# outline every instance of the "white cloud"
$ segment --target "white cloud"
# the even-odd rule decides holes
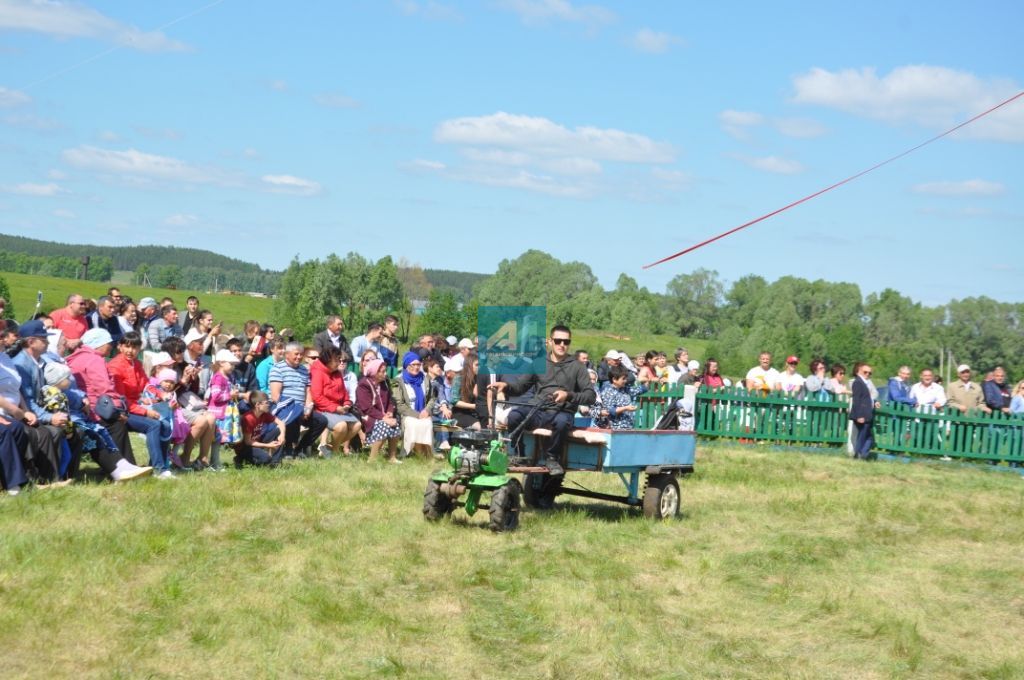
[[[361,103],[357,100],[341,93],[322,93],[313,96],[314,102],[321,106],[328,108],[345,109],[352,109],[361,107]]]
[[[200,220],[196,215],[190,214],[179,213],[169,216],[162,221],[165,226],[180,227],[188,226],[194,224]]]
[[[824,135],[827,131],[826,127],[819,122],[812,119],[802,118],[776,118],[771,122],[777,131],[784,136],[796,138],[814,138]]]
[[[825,106],[856,115],[892,123],[913,123],[935,128],[947,127],[977,115],[1019,92],[1021,88],[1011,80],[994,78],[982,79],[969,72],[929,65],[909,65],[895,68],[887,75],[879,77],[873,68],[849,69],[833,72],[818,67],[793,79],[795,103]],[[1016,102],[965,128],[961,134],[968,137],[1024,143],[1024,106]]]
[[[751,129],[763,125],[769,125],[786,137],[811,138],[820,136],[826,132],[825,126],[812,119],[802,118],[768,118],[759,112],[741,111],[728,109],[719,113],[718,118],[723,130],[731,136],[741,141],[749,141],[752,136]]]
[[[59,169],[54,168],[54,169],[49,170],[47,174],[48,178],[56,180],[62,180],[67,178],[67,173],[66,173]]]
[[[655,167],[651,169],[651,175],[656,179],[666,184],[674,186],[681,186],[690,184],[693,180],[692,176],[684,171],[667,169],[662,167]]]
[[[445,170],[447,166],[445,163],[437,161],[421,159],[416,159],[408,163],[403,164],[402,167],[407,170],[414,171],[419,171],[436,172]]]
[[[986,196],[991,197],[1005,194],[1006,188],[1005,184],[979,179],[961,181],[942,181],[917,184],[911,188],[916,193],[932,195],[957,197],[964,196]]]
[[[567,0],[499,0],[497,6],[517,14],[524,23],[530,25],[546,24],[552,21],[562,21],[581,24],[593,29],[612,23],[616,20],[615,14],[606,8],[596,5],[574,5]]]
[[[616,130],[584,126],[571,130],[546,118],[499,112],[488,116],[458,118],[442,122],[436,129],[434,136],[437,142],[482,147],[488,146],[512,149],[538,156],[553,157],[577,157],[635,163],[669,163],[675,160],[675,151],[669,144],[656,142],[643,135]]]
[[[120,136],[114,132],[109,130],[107,131],[102,131],[99,135],[99,140],[107,142],[115,142],[120,141]]]
[[[0,86],[0,108],[12,108],[24,105],[30,102],[32,98],[20,91]]]
[[[529,164],[533,160],[530,155],[522,152],[512,151],[508,151],[497,149],[481,149],[473,147],[460,148],[460,153],[469,160],[480,163],[504,165],[517,166],[521,166]]]
[[[73,212],[69,210],[65,209],[55,209],[52,214],[56,217],[62,219],[76,219],[77,215]]]
[[[262,158],[260,154],[255,148],[248,147],[243,150],[241,154],[244,158],[252,160],[258,159]]]
[[[4,123],[13,127],[17,127],[43,133],[52,131],[62,129],[63,125],[56,119],[39,117],[32,114],[9,114],[2,119]]]
[[[84,145],[79,147],[65,150],[62,155],[64,161],[73,167],[141,179],[180,182],[192,184],[227,184],[226,178],[217,172],[203,169],[175,158],[145,153],[134,149],[118,151]]]
[[[776,156],[758,157],[752,157],[737,155],[735,157],[752,168],[776,174],[797,174],[804,171],[804,166],[797,161]]]
[[[269,190],[275,193],[285,193],[306,196],[310,196],[318,194],[322,191],[322,186],[317,182],[289,175],[264,175],[261,180],[269,186]]]
[[[448,21],[461,21],[463,18],[455,7],[431,0],[427,0],[423,3],[416,0],[395,0],[395,5],[401,12],[407,16],[412,16],[421,17],[429,20]]]
[[[655,31],[649,28],[643,28],[634,33],[629,40],[629,44],[635,49],[639,51],[654,54],[659,54],[667,52],[672,46],[682,45],[684,41],[677,36],[672,35],[668,33]]]
[[[3,187],[3,191],[7,193],[26,196],[43,197],[47,197],[54,196],[64,191],[58,184],[50,182],[45,184],[29,183],[22,183],[14,185],[8,185]]]
[[[55,0],[6,0],[0,13],[0,29],[24,30],[38,32],[62,38],[84,37],[98,39],[124,47],[153,52],[168,51],[181,51],[189,48],[184,44],[171,39],[159,31],[144,31],[106,16],[88,6],[75,2],[62,2]]]
[[[567,183],[550,176],[536,174],[525,170],[518,170],[510,172],[470,173],[454,175],[456,179],[472,182],[494,187],[521,189],[553,196],[572,198],[582,198],[588,196],[591,192],[587,187],[572,183]]]
[[[279,79],[275,79],[268,82],[268,86],[273,90],[281,92],[285,92],[289,90],[289,86],[287,82],[283,80]]]
[[[603,168],[601,164],[594,160],[587,158],[570,157],[568,158],[559,158],[540,161],[538,166],[546,171],[559,175],[578,176],[597,175],[603,173]]]

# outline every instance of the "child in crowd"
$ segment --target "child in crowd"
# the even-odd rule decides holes
[[[635,386],[630,388],[627,383],[628,371],[622,365],[610,367],[608,373],[609,379],[600,392],[601,410],[597,412],[596,426],[618,430],[634,429],[634,417],[637,407],[634,403],[634,398],[645,390]]]
[[[231,350],[223,349],[217,352],[214,358],[214,366],[207,393],[208,412],[216,419],[217,432],[211,451],[211,469],[221,470],[220,457],[220,444],[232,444],[238,442],[241,438],[240,426],[237,407],[234,403],[238,396],[238,388],[232,383],[232,373],[239,360]]]
[[[249,400],[250,409],[241,417],[242,442],[235,446],[235,466],[240,469],[245,462],[257,466],[266,465],[276,467],[280,462],[285,436],[285,426],[283,422],[271,414],[269,396],[258,390],[252,390]]]
[[[168,457],[171,463],[180,469],[183,467],[179,454],[180,447],[190,434],[190,427],[179,407],[175,390],[178,385],[177,373],[171,368],[157,369],[147,386],[140,395],[139,404],[158,413],[161,421],[161,441],[166,442],[168,450]]]
[[[154,468],[136,466],[123,458],[107,429],[90,417],[90,405],[85,392],[77,388],[70,370],[66,364],[51,361],[44,366],[44,379],[47,385],[41,389],[42,406],[52,413],[61,412],[68,414],[66,434],[69,439],[77,435],[81,437],[81,451],[88,454],[115,482],[136,479],[152,474]],[[70,448],[65,441],[63,449],[70,463]],[[65,456],[62,456],[61,466],[63,473]]]

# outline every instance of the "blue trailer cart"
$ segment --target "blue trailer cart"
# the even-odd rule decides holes
[[[558,457],[566,476],[553,476],[537,461],[543,459],[551,431],[542,429],[510,434],[493,430],[472,430],[454,431],[450,433],[449,469],[436,472],[430,478],[424,496],[423,513],[427,519],[438,520],[461,506],[470,515],[481,509],[489,510],[491,530],[510,531],[517,527],[521,495],[527,506],[539,509],[551,509],[557,496],[564,494],[622,503],[641,508],[646,517],[661,520],[678,516],[681,504],[678,477],[694,472],[696,434],[691,431],[667,430],[611,430],[587,427],[589,420],[578,419]],[[616,474],[624,485],[624,493],[620,495],[598,492],[565,484],[566,478],[581,472]],[[512,457],[511,439],[522,434],[524,457]],[[484,494],[489,494],[489,502],[483,503]],[[523,474],[522,484],[515,476]]]
[[[646,517],[661,520],[678,515],[681,503],[678,477],[694,472],[696,434],[691,431],[667,430],[612,430],[578,426],[572,430],[559,460],[566,471],[566,477],[551,477],[545,468],[532,464],[543,457],[550,431],[539,429],[524,434],[524,454],[531,464],[511,464],[509,472],[523,472],[523,495],[527,506],[543,509],[552,507],[556,496],[563,494],[623,503],[642,508]],[[573,472],[601,472],[617,475],[624,485],[625,495],[608,494],[570,486],[563,482]]]

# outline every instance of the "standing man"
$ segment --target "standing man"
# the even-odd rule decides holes
[[[759,364],[748,371],[746,375],[746,389],[749,391],[761,391],[766,393],[771,391],[776,384],[780,382],[781,376],[778,371],[771,366],[771,361],[772,357],[771,353],[764,351],[759,356]]]
[[[911,408],[917,406],[917,401],[911,394],[911,387],[909,380],[911,373],[909,366],[904,365],[899,368],[896,376],[889,379],[887,393],[887,401],[891,403],[903,404]]]
[[[380,358],[384,361],[386,366],[393,369],[397,366],[398,354],[398,341],[396,335],[399,325],[399,321],[397,317],[393,315],[388,315],[385,319],[381,335],[379,341]]]
[[[985,403],[981,388],[978,384],[971,381],[972,372],[969,366],[965,364],[960,364],[957,369],[959,379],[951,383],[946,394],[948,406],[954,408],[963,413],[973,410],[979,410],[990,414],[991,410]]]
[[[195,296],[188,296],[186,303],[187,310],[181,324],[183,334],[187,334],[191,327],[195,324],[199,317],[199,299]]]
[[[549,337],[546,370],[544,374],[530,374],[511,384],[494,382],[488,388],[495,391],[504,391],[511,396],[523,394],[533,388],[537,391],[533,401],[542,405],[526,420],[533,406],[518,406],[509,413],[507,423],[509,431],[514,431],[521,425],[525,428],[549,427],[552,433],[541,464],[548,468],[550,474],[554,476],[565,475],[559,460],[576,412],[580,406],[589,406],[595,403],[596,396],[588,370],[583,364],[569,355],[571,332],[567,326],[557,325],[552,328]],[[522,437],[521,433],[513,444],[519,457],[523,456]]]
[[[916,403],[916,408],[921,412],[934,413],[946,405],[946,395],[941,385],[934,382],[934,374],[932,370],[925,368],[920,373],[920,381],[912,386],[910,396]]]
[[[380,353],[379,340],[383,332],[383,327],[380,323],[374,322],[369,323],[365,334],[356,337],[351,341],[352,361],[359,363],[363,354],[367,350],[373,350],[379,357]]]
[[[328,345],[335,347],[343,352],[342,363],[347,364],[353,360],[353,355],[350,345],[343,332],[345,328],[344,322],[340,316],[336,315],[331,315],[326,318],[326,329],[314,336],[314,346],[318,352],[323,352]]]
[[[151,297],[145,297],[140,300],[137,309],[140,321],[139,328],[143,343],[143,348],[155,352],[160,351],[160,345],[150,346],[148,342],[148,329],[152,322],[160,318],[158,313],[159,309],[158,305],[155,299]]]
[[[1011,411],[1009,407],[1013,396],[1010,387],[1006,382],[1006,377],[1005,368],[998,366],[991,371],[991,379],[985,381],[982,385],[982,390],[986,406],[993,411],[999,411],[1007,414]]]
[[[61,331],[66,354],[74,351],[81,343],[81,337],[89,328],[85,313],[85,300],[80,294],[70,294],[67,299],[67,304],[65,308],[56,310],[50,314],[55,329]]]
[[[89,328],[102,328],[108,332],[111,336],[115,345],[118,343],[123,333],[120,323],[117,316],[117,306],[114,301],[110,296],[101,296],[97,302],[97,307],[95,311],[87,316]]]
[[[169,337],[181,337],[184,335],[178,322],[178,310],[172,305],[167,305],[161,309],[161,317],[155,320],[150,323],[147,331],[148,341],[148,347],[154,351],[158,351],[162,346],[164,341]]]
[[[856,375],[852,387],[852,398],[849,415],[854,427],[854,454],[856,458],[867,460],[871,457],[871,450],[874,444],[873,429],[874,409],[879,407],[877,390],[871,381],[872,367],[867,364],[858,364],[855,368]]]

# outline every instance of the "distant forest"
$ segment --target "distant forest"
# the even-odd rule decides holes
[[[171,246],[144,245],[132,246],[102,246],[60,243],[4,234],[0,234],[0,271],[49,275],[65,278],[78,278],[80,270],[79,258],[90,255],[89,280],[109,281],[115,270],[134,272],[134,280],[141,285],[147,281],[153,286],[206,290],[230,290],[278,294],[283,272],[264,269],[256,264],[204,250]],[[451,290],[459,301],[465,302],[473,298],[473,287],[489,275],[447,270],[425,269],[418,281],[425,280],[427,285],[408,286],[407,293],[410,297],[425,296],[432,287]]]

